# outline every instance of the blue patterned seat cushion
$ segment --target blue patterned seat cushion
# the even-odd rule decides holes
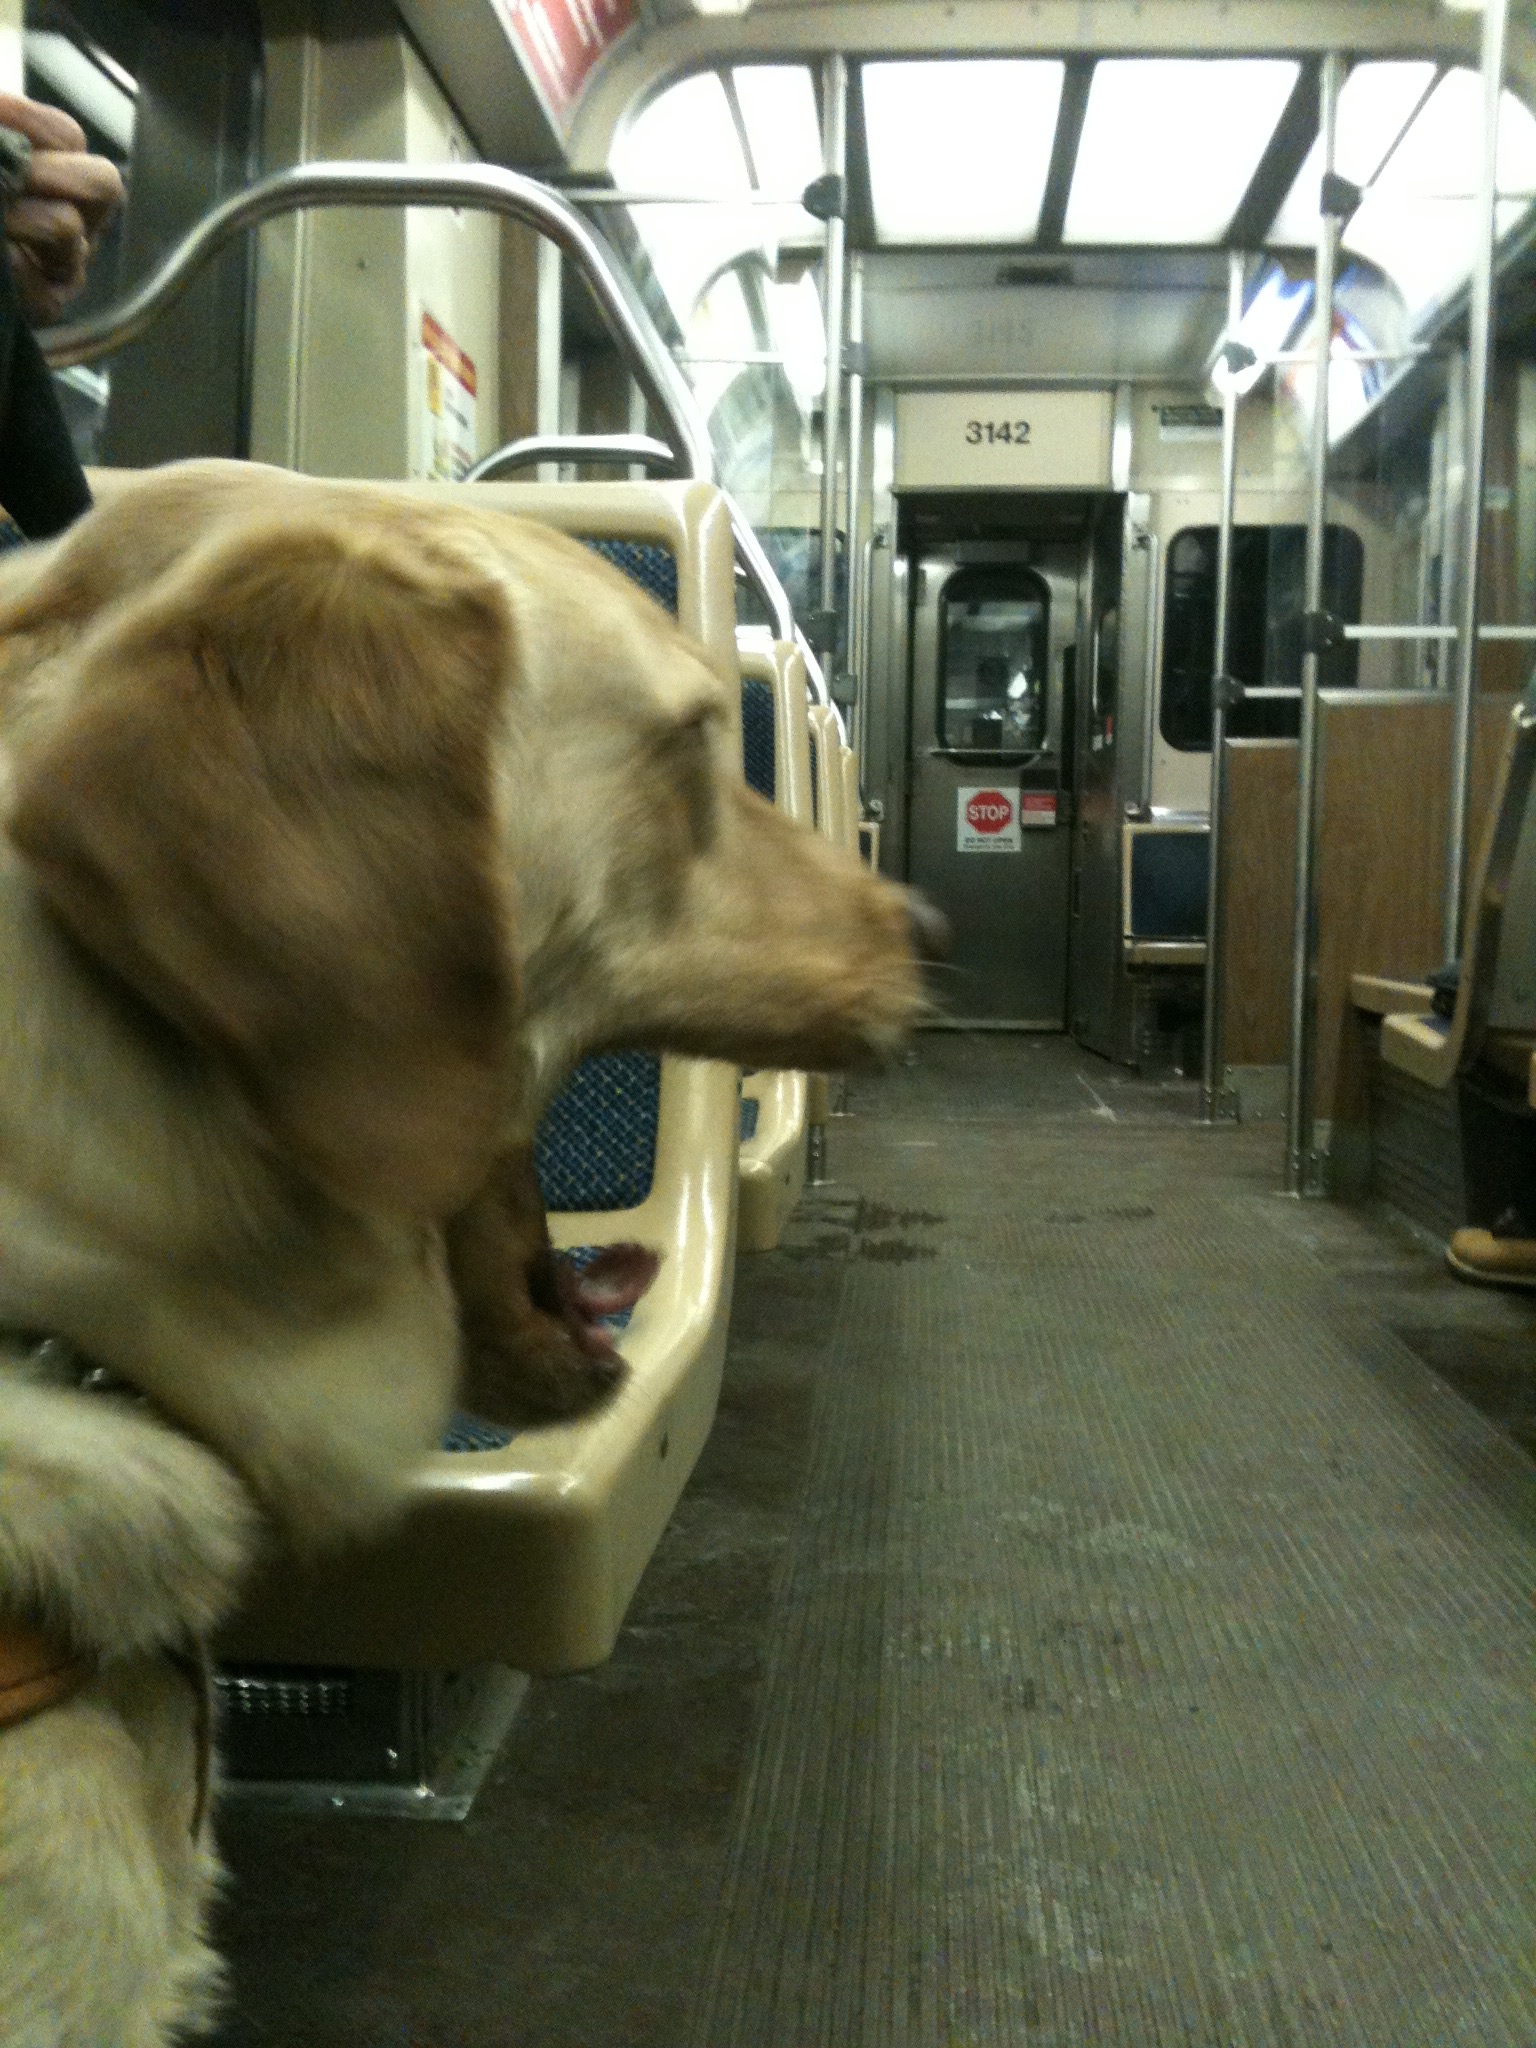
[[[767,682],[757,677],[744,677],[742,683],[743,776],[750,787],[771,802],[776,800],[776,708],[773,690]]]
[[[536,1140],[536,1162],[545,1203],[551,1210],[599,1212],[633,1207],[644,1201],[653,1183],[659,1104],[659,1062],[651,1054],[604,1054],[585,1061],[546,1112]],[[678,602],[678,573],[675,555],[659,543],[587,538],[585,544],[628,576],[675,616]]]
[[[819,828],[820,820],[819,757],[819,743],[818,736],[813,730],[809,739],[811,776],[812,812],[812,823],[814,828]]]
[[[678,609],[678,575],[676,558],[668,548],[656,543],[584,538],[586,545],[620,570],[675,617]]]
[[[749,1141],[756,1135],[760,1118],[760,1103],[758,1098],[743,1096],[740,1102],[740,1137],[743,1144]]]

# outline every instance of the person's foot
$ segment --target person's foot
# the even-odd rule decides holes
[[[1454,1276],[1470,1283],[1536,1290],[1536,1238],[1528,1236],[1506,1236],[1489,1229],[1466,1227],[1455,1232],[1447,1249],[1446,1264]]]

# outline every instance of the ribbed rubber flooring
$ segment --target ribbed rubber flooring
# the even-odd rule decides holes
[[[809,1466],[780,1569],[757,1727],[691,2032],[691,2048],[1372,2048],[1529,2048],[1535,2040],[1528,1672],[1534,1544],[1529,1461],[1423,1367],[1371,1307],[1367,1227],[1334,1209],[1279,1197],[1273,1139],[1191,1126],[1187,1108],[1039,1042],[930,1039],[916,1069],[855,1095],[864,1113],[832,1127],[837,1188],[808,1196],[791,1249],[846,1260],[810,1432]]]

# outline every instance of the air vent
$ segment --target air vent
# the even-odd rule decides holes
[[[1072,264],[1065,260],[1039,263],[1013,262],[1001,265],[996,276],[997,285],[1003,287],[1062,287],[1072,285],[1074,281]]]

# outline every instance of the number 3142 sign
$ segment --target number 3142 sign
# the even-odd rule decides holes
[[[897,487],[1108,488],[1113,398],[1109,391],[1042,389],[1037,390],[909,392],[897,394],[895,477]]]

